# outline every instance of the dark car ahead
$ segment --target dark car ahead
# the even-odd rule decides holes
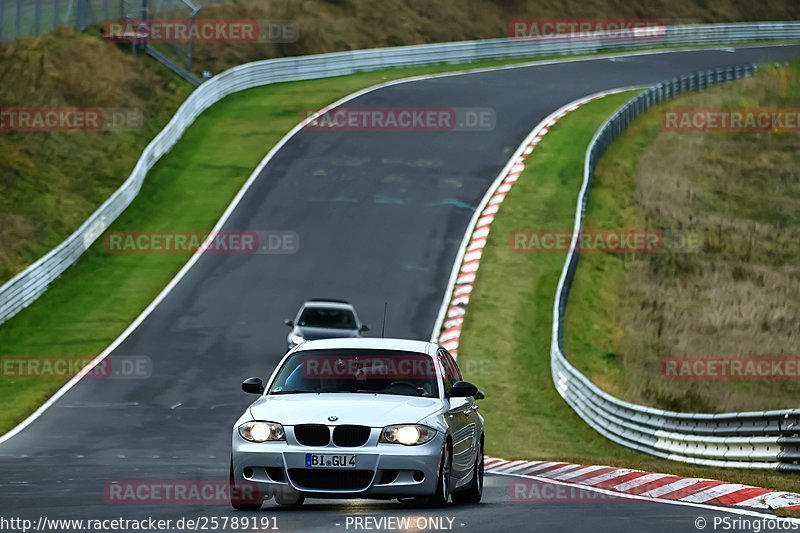
[[[313,299],[305,302],[301,307],[294,320],[288,319],[284,323],[292,328],[287,337],[287,346],[290,350],[304,341],[332,338],[346,338],[361,337],[369,328],[360,321],[353,305],[343,300]]]

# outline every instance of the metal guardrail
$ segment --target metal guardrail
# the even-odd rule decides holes
[[[202,112],[226,96],[239,91],[272,83],[323,78],[379,69],[448,63],[472,62],[482,60],[593,53],[610,50],[630,50],[658,46],[729,44],[743,42],[799,39],[800,35],[800,22],[771,22],[762,23],[668,26],[648,29],[647,35],[633,34],[629,31],[568,37],[558,36],[530,39],[498,39],[351,51],[253,62],[232,68],[205,82],[189,96],[170,121],[145,149],[129,177],[73,234],[51,251],[0,287],[0,323],[4,322],[34,301],[108,228],[136,197],[148,172],[164,154],[170,151],[186,130]]]
[[[569,291],[578,265],[580,248],[577,243],[581,230],[595,166],[606,149],[637,116],[656,104],[667,101],[688,91],[702,90],[713,84],[752,75],[757,67],[752,65],[701,72],[660,83],[637,95],[604,123],[593,138],[586,153],[583,184],[580,194],[571,247],[558,286],[554,308],[551,354],[551,373],[558,392],[584,421],[607,438],[621,445],[662,458],[709,466],[800,471],[800,409],[716,414],[686,413],[660,410],[622,401],[601,390],[569,363],[563,352],[563,322]]]

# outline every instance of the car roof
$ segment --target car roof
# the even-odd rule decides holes
[[[342,300],[330,300],[316,299],[312,299],[305,302],[302,306],[303,309],[307,307],[317,307],[334,308],[354,310],[352,304]]]
[[[361,349],[384,350],[392,350],[423,353],[434,356],[439,345],[426,341],[404,339],[382,338],[362,338],[338,338],[315,340],[310,340],[305,342],[298,346],[297,351],[321,350],[326,349]]]
[[[324,298],[314,298],[307,300],[306,303],[317,302],[339,303],[340,304],[349,304],[351,303],[347,301],[342,299]]]

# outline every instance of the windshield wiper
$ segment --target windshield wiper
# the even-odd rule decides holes
[[[319,393],[319,391],[297,390],[282,390],[278,391],[273,391],[267,394],[272,395],[295,394],[307,393],[311,393],[314,394]]]
[[[393,395],[413,397],[420,397],[420,394],[411,394],[396,392],[377,391],[365,390],[360,390],[356,393],[363,394],[388,395]]]

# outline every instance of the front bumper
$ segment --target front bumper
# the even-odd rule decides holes
[[[286,441],[255,443],[244,440],[234,428],[232,444],[232,459],[233,475],[237,484],[255,483],[260,493],[269,497],[275,494],[297,492],[309,497],[326,498],[376,498],[380,499],[422,496],[432,496],[436,490],[444,435],[440,432],[429,442],[422,445],[411,446],[377,443],[381,428],[373,428],[369,439],[365,445],[358,447],[339,447],[332,445],[317,447],[299,445],[294,438],[293,428],[286,426]],[[340,454],[356,455],[356,467],[347,469],[306,468],[306,457],[307,453]]]

